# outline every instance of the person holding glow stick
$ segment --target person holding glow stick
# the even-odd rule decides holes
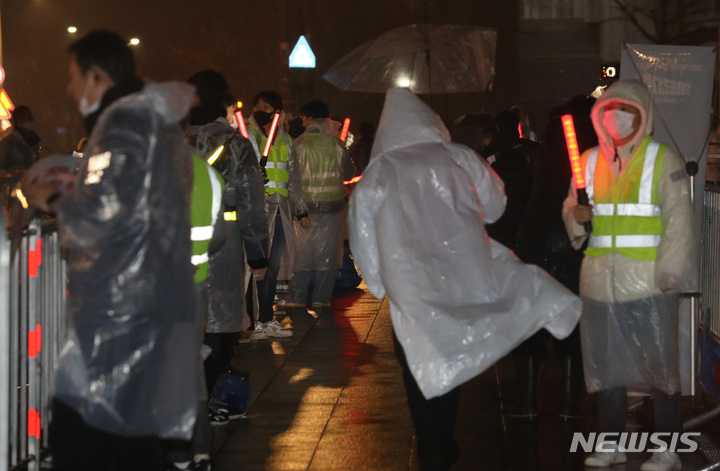
[[[267,181],[265,187],[266,218],[270,237],[270,250],[268,266],[264,280],[257,282],[259,311],[256,329],[270,333],[277,331],[278,323],[273,320],[274,313],[273,307],[281,264],[284,256],[288,274],[286,280],[292,272],[292,264],[295,258],[296,237],[295,220],[303,227],[308,227],[310,222],[300,186],[300,177],[292,144],[292,140],[284,130],[282,125],[284,120],[283,100],[280,94],[274,91],[262,91],[253,98],[252,114],[247,121],[249,137],[256,150],[258,161],[265,169]],[[276,330],[267,330],[268,324]]]
[[[590,204],[579,204],[574,181],[563,206],[563,216],[567,232],[576,250],[588,241],[580,273],[580,295],[583,300],[583,314],[580,321],[585,379],[588,392],[598,393],[598,432],[620,433],[625,431],[627,392],[652,394],[655,407],[655,432],[682,433],[682,420],[678,347],[678,296],[679,292],[696,290],[698,285],[698,246],[694,231],[691,191],[683,160],[670,146],[653,139],[653,99],[645,83],[627,80],[614,83],[596,102],[590,113],[600,144],[583,153],[580,162]],[[679,470],[682,466],[677,453],[666,450],[655,454],[640,467],[641,471],[660,471]],[[612,442],[603,447],[615,451],[597,451],[586,458],[585,466],[606,467],[625,462],[628,458]],[[584,224],[591,220],[593,228],[589,234]]]

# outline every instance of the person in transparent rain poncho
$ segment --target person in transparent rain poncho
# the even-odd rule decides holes
[[[68,94],[77,102],[91,133],[76,175],[65,175],[66,184],[59,188],[47,182],[24,181],[23,189],[33,206],[57,213],[60,237],[68,255],[67,338],[57,361],[50,439],[55,470],[162,470],[162,439],[189,439],[195,422],[198,400],[195,386],[200,345],[201,320],[195,309],[189,209],[192,168],[190,154],[183,142],[179,121],[187,114],[193,93],[192,87],[182,83],[147,84],[135,77],[133,57],[125,39],[110,31],[92,31],[70,46]]]
[[[640,81],[617,81],[596,102],[590,113],[600,144],[582,154],[581,163],[590,205],[578,205],[575,188],[571,187],[563,208],[563,218],[573,245],[578,250],[589,236],[580,274],[580,295],[583,300],[583,315],[580,322],[585,379],[588,392],[597,392],[599,413],[598,432],[619,433],[626,431],[627,391],[652,394],[655,408],[655,432],[682,432],[682,424],[678,348],[678,292],[696,290],[698,283],[698,243],[693,230],[694,224],[689,181],[682,158],[670,147],[653,139],[653,101],[648,88]],[[640,468],[644,471],[671,470],[682,469],[678,455],[668,450],[656,453]],[[600,467],[626,462],[627,456],[615,447],[615,451],[599,451],[586,458],[586,465]],[[588,235],[585,225],[588,221],[592,226]]]
[[[448,469],[457,458],[458,448],[452,436],[458,405],[458,386],[484,371],[540,329],[544,328],[557,338],[564,338],[572,332],[580,315],[580,299],[539,268],[521,263],[506,247],[487,237],[485,223],[497,220],[503,213],[506,201],[501,180],[484,160],[469,147],[449,141],[449,133],[438,116],[408,89],[391,88],[387,94],[369,164],[352,194],[348,220],[351,250],[370,291],[378,298],[388,295],[396,343],[396,353],[404,371],[404,380],[410,408],[417,434],[421,469]]]
[[[327,104],[319,100],[314,100],[303,105],[301,117],[306,131],[295,140],[296,163],[300,170],[302,194],[309,215],[300,220],[302,225],[298,230],[297,259],[293,276],[290,283],[287,299],[278,303],[278,308],[305,307],[312,274],[317,276],[312,292],[312,307],[321,308],[330,306],[337,271],[341,263],[340,252],[342,232],[343,211],[345,207],[345,196],[343,182],[353,177],[355,169],[329,118],[330,114]]]
[[[197,98],[190,112],[190,126],[186,132],[188,143],[193,146],[197,155],[212,164],[226,182],[222,199],[224,215],[220,223],[225,234],[225,242],[220,249],[209,255],[208,280],[208,314],[204,341],[212,350],[204,364],[207,390],[211,395],[216,381],[220,375],[228,372],[235,349],[242,332],[249,326],[249,319],[245,315],[245,266],[246,260],[256,278],[260,280],[264,276],[267,264],[268,230],[266,220],[262,172],[257,160],[251,143],[229,124],[226,118],[227,111],[222,102],[223,95],[227,90],[227,84],[221,73],[208,69],[194,73],[188,81],[196,87]]]
[[[266,173],[265,194],[269,235],[270,239],[267,271],[264,279],[257,282],[258,312],[258,324],[253,335],[280,336],[290,336],[292,330],[283,328],[274,317],[273,307],[275,300],[278,279],[282,265],[291,276],[293,264],[296,258],[296,233],[294,225],[295,219],[302,227],[309,227],[309,222],[300,187],[300,178],[291,138],[283,129],[285,115],[282,96],[274,91],[266,90],[254,95],[252,114],[247,120],[248,136]],[[262,156],[272,128],[273,118],[279,112],[279,119],[274,140],[269,147],[267,158],[263,161]],[[289,276],[285,275],[283,279],[287,280]]]

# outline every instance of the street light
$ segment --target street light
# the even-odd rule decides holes
[[[131,44],[129,45],[135,46],[139,45],[140,41],[138,38],[131,38],[129,42]]]
[[[77,28],[73,26],[69,26],[67,29],[68,32],[72,34],[76,33],[77,32]]]
[[[396,80],[396,86],[406,88],[410,87],[413,83],[412,80],[406,77],[401,77]]]

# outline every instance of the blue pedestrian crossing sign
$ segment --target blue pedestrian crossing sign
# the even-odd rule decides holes
[[[291,53],[289,57],[289,68],[315,68],[316,64],[315,56],[307,40],[304,35],[301,35]]]

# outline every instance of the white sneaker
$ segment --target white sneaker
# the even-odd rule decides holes
[[[262,328],[268,337],[272,337],[285,338],[293,336],[292,330],[283,328],[281,324],[278,321],[274,320],[261,324]]]
[[[249,332],[249,338],[253,340],[263,340],[268,338],[269,336],[264,327],[262,323],[256,323],[254,330]]]
[[[616,464],[621,464],[626,462],[627,458],[625,453],[617,451],[597,451],[587,457],[584,462],[585,466],[590,467],[609,467]]]
[[[678,454],[668,450],[661,452],[652,452],[652,457],[641,465],[640,470],[643,471],[677,471],[682,469],[682,465]]]

